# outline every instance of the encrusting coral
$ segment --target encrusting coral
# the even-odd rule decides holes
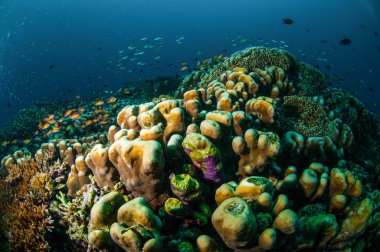
[[[175,99],[167,96],[142,104],[127,104],[117,115],[116,124],[109,127],[108,135],[103,133],[76,139],[56,139],[41,145],[34,156],[25,151],[18,151],[2,160],[0,191],[3,197],[1,203],[1,234],[13,250],[48,250],[50,245],[58,249],[57,237],[62,237],[63,250],[116,251],[237,251],[354,250],[360,248],[373,249],[380,241],[379,224],[380,195],[376,190],[380,164],[378,156],[365,154],[359,142],[372,143],[370,154],[380,150],[375,139],[369,140],[366,134],[376,136],[377,126],[362,126],[346,120],[345,115],[374,124],[375,120],[360,104],[349,98],[355,108],[349,108],[344,102],[341,108],[330,94],[321,74],[283,50],[259,47],[246,49],[210,64],[184,78]],[[36,224],[27,227],[27,235],[21,239],[25,219]],[[56,235],[51,238],[46,233],[51,230]],[[15,218],[16,212],[22,214],[22,219]],[[364,159],[355,157],[357,150]]]

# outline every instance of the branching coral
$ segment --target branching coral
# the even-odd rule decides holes
[[[6,171],[2,172],[0,183],[1,192],[1,208],[0,210],[2,218],[1,227],[2,232],[6,232],[7,236],[7,241],[12,250],[29,251],[36,250],[48,250],[50,246],[47,239],[47,235],[52,229],[52,219],[49,213],[48,208],[49,203],[53,190],[53,180],[45,171],[47,167],[41,167],[33,158],[22,162],[8,166]]]

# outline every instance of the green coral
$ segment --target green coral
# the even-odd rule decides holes
[[[189,215],[189,211],[190,211],[186,205],[183,202],[176,198],[169,198],[165,203],[164,209],[165,207],[165,212],[170,215],[183,218]]]
[[[330,214],[321,214],[314,216],[309,219],[306,224],[302,230],[299,248],[305,249],[314,247],[321,248],[325,247],[330,240],[336,235],[339,229],[338,224],[334,215]]]
[[[202,189],[200,184],[197,179],[194,178],[187,174],[181,174],[179,175],[173,175],[170,180],[171,189],[175,195],[185,202],[195,201],[193,200],[199,199],[202,193]]]
[[[211,181],[216,182],[220,182],[223,165],[221,161],[221,155],[219,149],[207,138],[201,134],[195,133],[189,133],[184,139],[182,145],[185,151],[190,157],[194,165],[202,170],[204,178]]]
[[[191,244],[192,243],[187,242],[183,242],[179,244],[178,247],[178,252],[193,252],[194,250]]]

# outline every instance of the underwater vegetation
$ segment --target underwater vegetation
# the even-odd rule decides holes
[[[197,251],[327,251],[362,251],[380,246],[380,201],[379,184],[380,163],[379,126],[378,119],[357,99],[345,91],[329,87],[321,73],[283,50],[261,47],[250,47],[226,57],[204,64],[183,79],[173,96],[163,94],[149,102],[131,98],[116,109],[105,110],[112,120],[103,124],[104,114],[91,124],[95,127],[90,131],[79,131],[72,135],[62,134],[47,139],[32,153],[23,148],[3,158],[1,163],[0,198],[0,234],[4,251]],[[108,102],[93,101],[86,109],[94,111]],[[74,110],[66,115],[72,120]],[[129,90],[122,90],[123,95],[129,94]]]

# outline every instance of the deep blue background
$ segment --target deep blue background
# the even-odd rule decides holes
[[[202,0],[185,1],[181,0],[30,0],[0,0],[0,124],[8,120],[16,111],[37,101],[46,101],[58,99],[74,99],[78,94],[82,97],[95,96],[100,92],[119,89],[126,81],[132,81],[170,74],[186,74],[178,70],[182,62],[187,61],[191,66],[196,64],[195,57],[206,58],[227,50],[227,55],[250,45],[281,46],[280,40],[285,41],[289,51],[302,60],[311,64],[319,64],[322,72],[331,76],[336,74],[342,81],[332,81],[333,85],[349,89],[367,104],[371,110],[377,111],[380,92],[379,81],[380,65],[380,4],[375,0],[238,0],[231,1],[219,0],[208,1]],[[144,55],[138,55],[135,61],[124,60],[123,66],[126,70],[119,70],[114,61],[128,54],[145,50]],[[158,45],[160,41],[152,40],[158,36],[163,38],[164,47],[158,50],[152,49],[141,49],[147,44]],[[338,41],[345,37],[352,39],[352,45],[343,47],[338,45]],[[295,22],[291,27],[281,23],[284,17],[292,18]],[[246,36],[249,40],[240,44],[239,36]],[[183,44],[177,44],[175,40],[183,36]],[[197,50],[203,50],[203,55],[196,55]],[[324,67],[329,64],[333,64],[330,70]],[[128,46],[137,47],[133,50],[127,50]],[[148,41],[140,41],[144,37],[148,37]],[[162,56],[158,61],[153,59],[158,56]],[[136,64],[144,61],[144,66]],[[119,55],[120,49],[125,51]],[[377,31],[379,37],[374,36]],[[55,66],[49,69],[50,64]]]

